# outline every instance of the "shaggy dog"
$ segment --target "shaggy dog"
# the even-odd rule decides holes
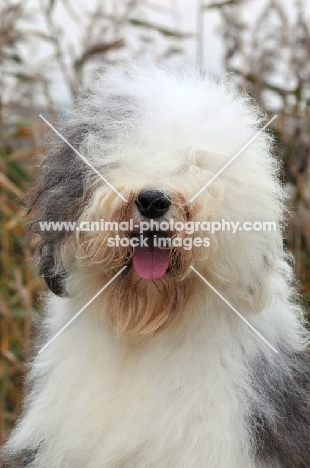
[[[307,337],[300,309],[293,298],[292,273],[283,247],[282,236],[285,195],[279,179],[278,161],[272,154],[272,139],[265,130],[206,187],[205,186],[260,129],[265,117],[252,101],[226,80],[219,82],[194,71],[172,72],[152,66],[135,65],[108,70],[95,82],[93,91],[78,102],[74,110],[54,127],[92,166],[88,165],[59,135],[53,133],[37,187],[30,194],[30,210],[34,215],[31,225],[35,237],[39,232],[38,265],[51,291],[31,366],[28,392],[21,417],[3,451],[7,466],[40,468],[310,468],[308,371],[306,347]],[[70,231],[42,229],[42,221],[90,223],[106,221],[118,223],[127,222],[132,228],[99,230],[74,229]],[[226,228],[212,233],[205,230],[206,222],[221,224],[223,219],[228,223],[242,223],[234,233]],[[276,222],[277,230],[243,229],[245,222]],[[141,234],[140,223],[157,221],[165,223],[166,228],[156,226]],[[80,314],[41,353],[37,352],[81,310]],[[159,248],[154,241],[164,234],[167,243]],[[185,232],[180,223],[193,227]]]

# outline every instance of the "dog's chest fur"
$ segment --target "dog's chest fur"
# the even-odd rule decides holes
[[[56,468],[200,468],[204,467],[213,468],[306,468],[307,453],[298,449],[306,446],[306,410],[300,375],[294,380],[291,369],[281,368],[289,359],[281,352],[275,368],[268,370],[268,366],[276,359],[261,340],[254,338],[252,331],[228,310],[219,308],[220,302],[209,303],[201,297],[191,303],[191,316],[181,329],[170,329],[157,337],[137,340],[117,339],[109,327],[100,328],[91,315],[91,309],[80,316],[35,360],[32,370],[32,377],[35,381],[34,392],[26,403],[28,409],[10,441],[18,449],[17,458],[26,453],[30,464],[18,463],[13,467],[39,468],[52,466]],[[49,305],[45,328],[52,337],[78,310],[76,302],[53,297]],[[271,334],[282,318],[275,307],[273,311],[267,311]],[[256,355],[264,356],[261,365],[252,357]],[[259,318],[264,328],[263,317]]]
[[[33,402],[30,419],[24,418],[24,434],[26,438],[29,423],[33,434],[36,425],[38,439],[46,439],[41,443],[47,447],[41,455],[46,461],[52,455],[56,466],[64,468],[135,467],[228,467],[253,466],[245,450],[247,437],[241,391],[237,384],[244,372],[240,351],[235,345],[230,346],[229,324],[219,316],[218,328],[206,330],[202,325],[199,313],[190,326],[135,345],[116,340],[110,331],[99,329],[86,313],[77,319],[42,356],[37,365],[37,371],[44,374],[43,366],[48,373],[41,378],[41,395]],[[54,331],[61,326],[59,316],[65,324],[71,314],[66,301],[56,299],[52,308],[49,326]],[[36,466],[43,466],[41,461]]]

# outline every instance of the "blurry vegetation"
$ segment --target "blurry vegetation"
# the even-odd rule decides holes
[[[19,410],[25,359],[29,356],[32,325],[40,308],[39,295],[45,289],[42,280],[38,279],[31,262],[33,247],[24,243],[25,214],[21,202],[23,193],[35,177],[40,140],[45,125],[38,118],[39,112],[55,115],[58,103],[55,82],[59,85],[62,94],[67,96],[68,106],[78,94],[85,91],[92,76],[103,64],[140,57],[158,60],[173,59],[183,53],[183,41],[191,36],[182,30],[178,13],[167,0],[167,7],[157,5],[155,1],[129,0],[93,1],[53,0],[15,1],[7,0],[0,8],[0,87],[1,91],[0,112],[0,231],[1,235],[0,280],[0,446],[5,440]],[[302,2],[296,2],[295,17],[288,17],[288,13],[281,0],[266,0],[259,15],[251,26],[244,15],[254,0],[198,0],[192,4],[198,10],[197,37],[198,60],[209,45],[203,41],[203,16],[215,9],[220,17],[224,67],[232,72],[240,86],[250,91],[270,115],[279,114],[272,127],[278,141],[278,155],[283,159],[287,189],[292,197],[292,218],[287,242],[296,259],[296,272],[302,284],[305,301],[310,301],[310,151],[310,30]]]

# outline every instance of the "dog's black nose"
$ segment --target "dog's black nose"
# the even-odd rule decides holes
[[[161,191],[149,189],[141,192],[138,196],[136,202],[137,207],[141,215],[151,219],[158,218],[164,215],[168,210],[171,204],[170,199]]]

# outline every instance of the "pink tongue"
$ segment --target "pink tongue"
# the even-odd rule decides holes
[[[169,250],[165,250],[154,247],[142,247],[136,249],[133,255],[132,259],[134,268],[137,274],[142,278],[148,280],[156,280],[161,278],[165,273],[169,266],[169,260],[170,254]]]

